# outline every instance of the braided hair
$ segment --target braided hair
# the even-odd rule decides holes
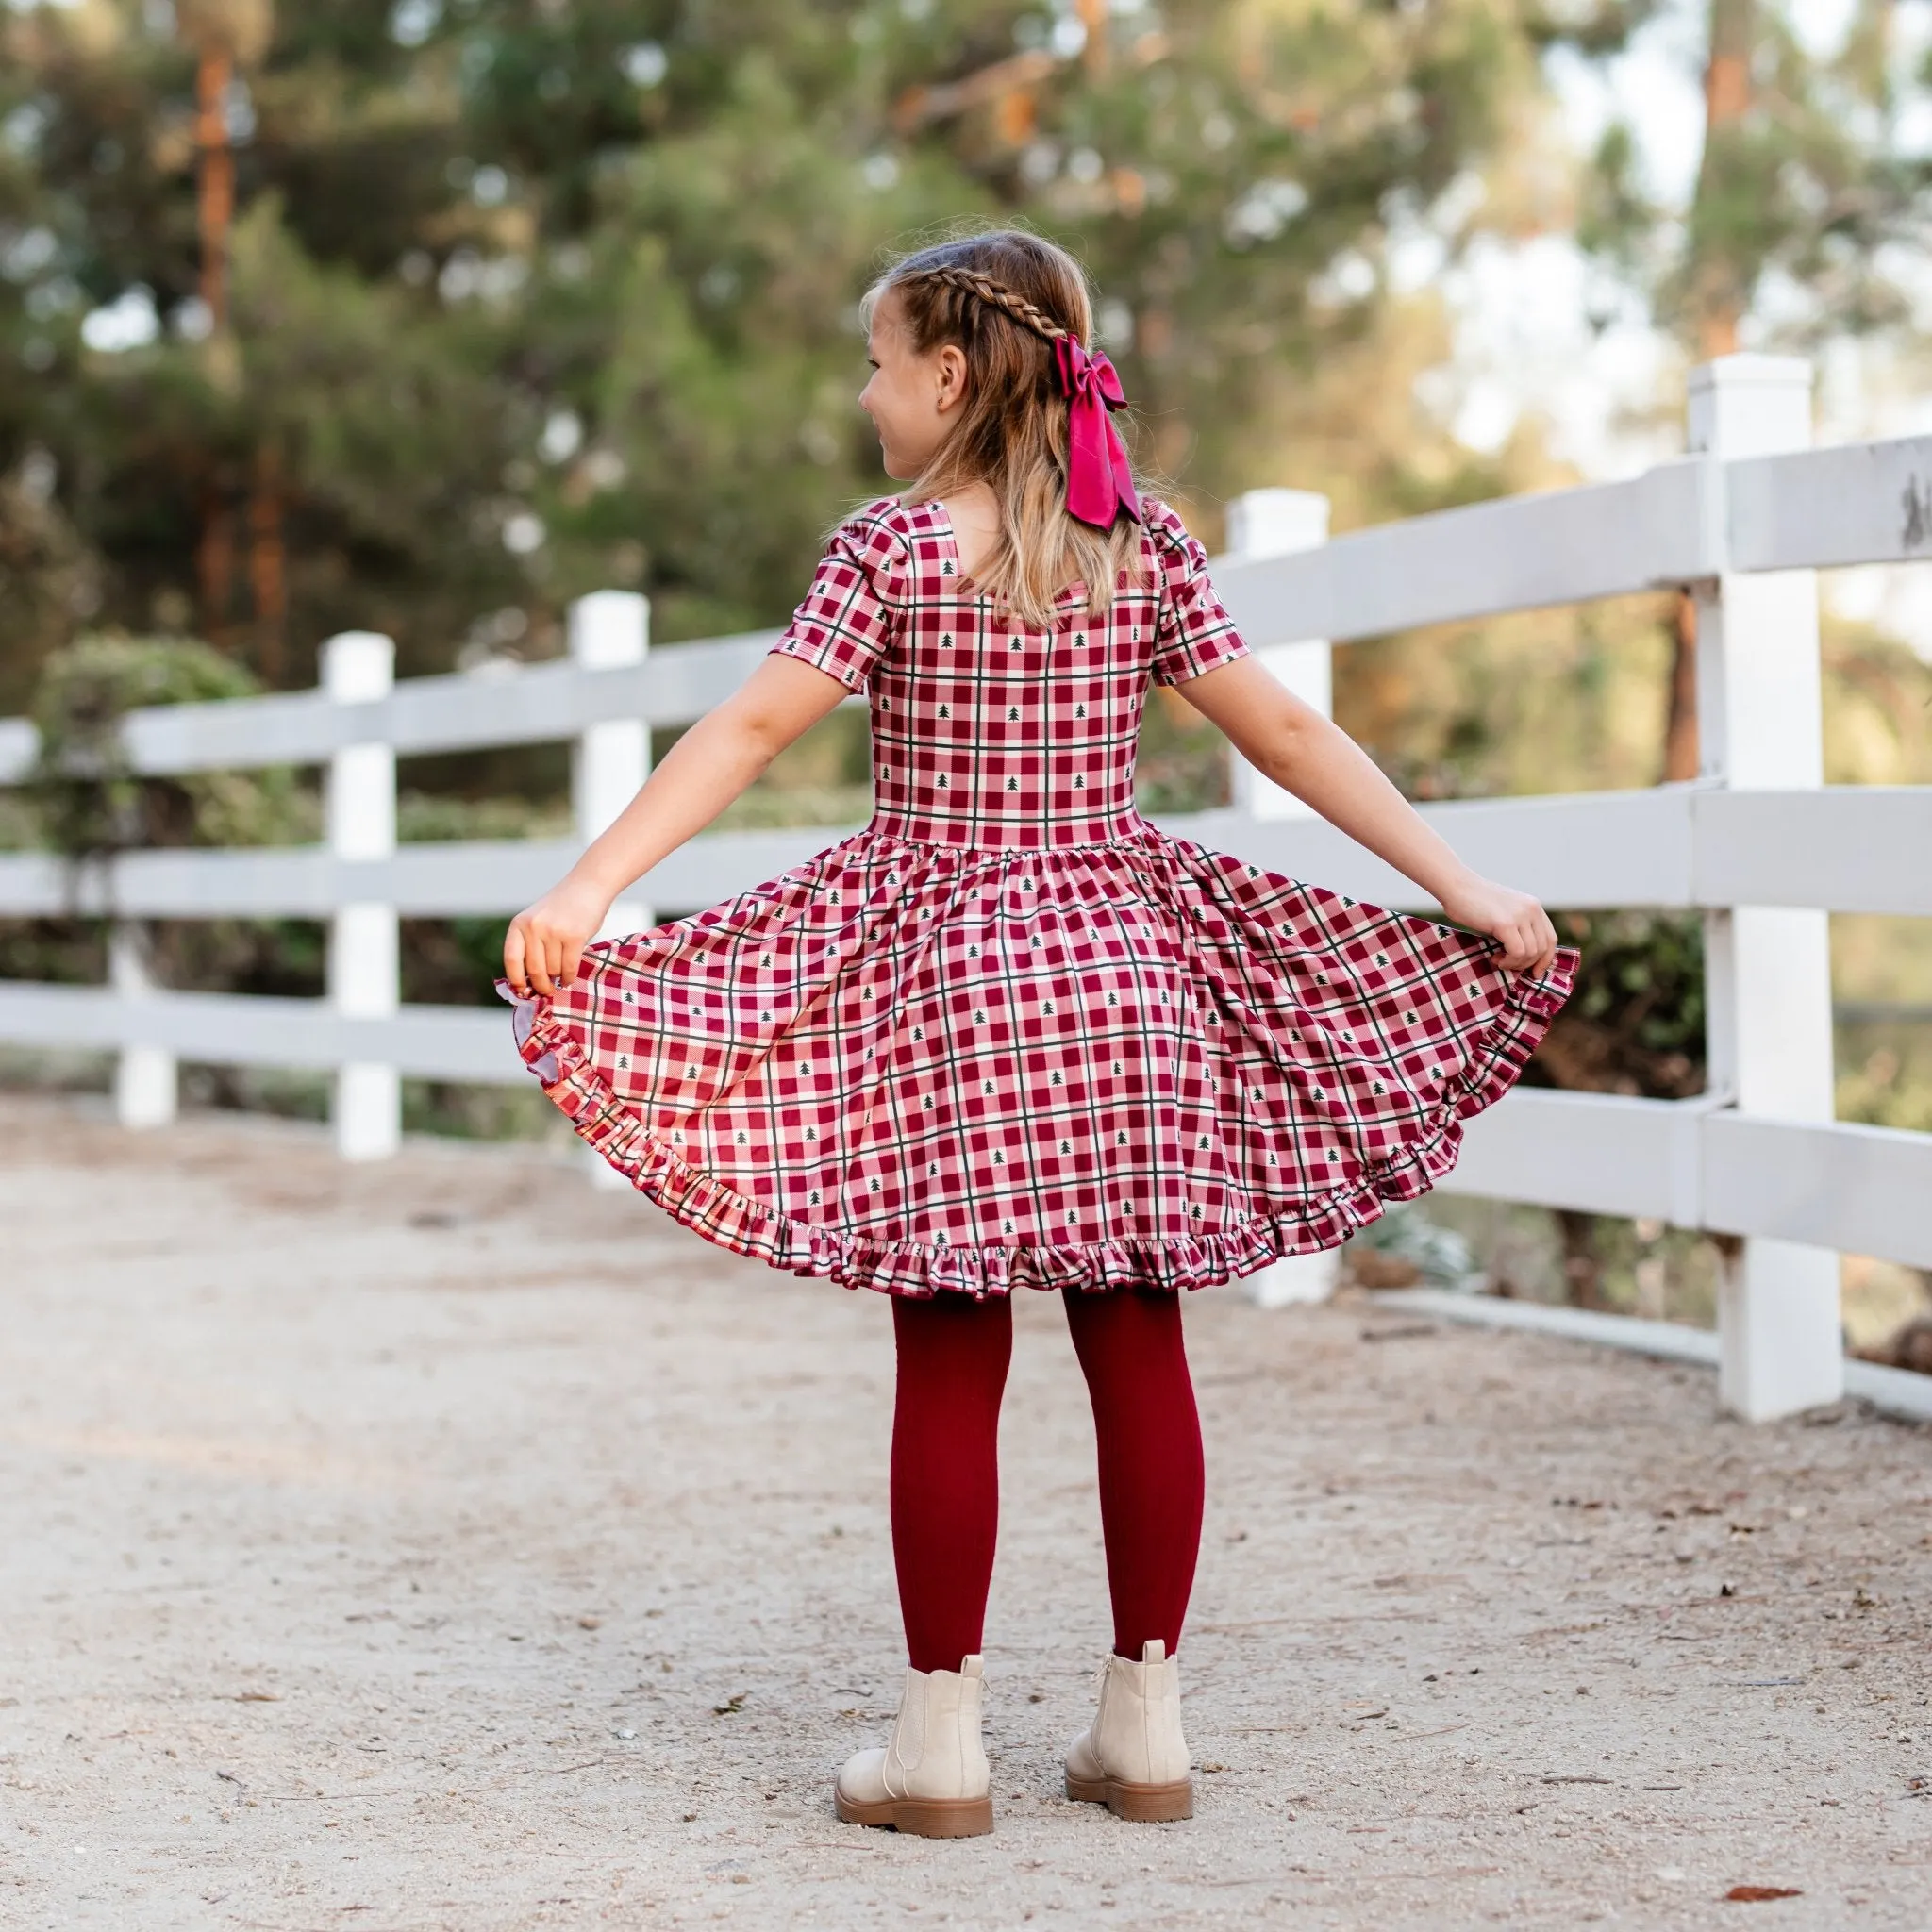
[[[1138,576],[1146,567],[1139,525],[1124,515],[1105,531],[1067,514],[1068,406],[1058,378],[1055,344],[1066,339],[1083,346],[1092,338],[1092,306],[1085,273],[1065,250],[1025,230],[1004,229],[939,243],[900,259],[870,291],[863,308],[869,323],[885,304],[919,355],[956,343],[968,359],[967,395],[958,425],[904,493],[909,504],[943,498],[975,483],[990,487],[1000,505],[1000,535],[974,576],[974,585],[1034,628],[1051,625],[1062,593],[1075,583],[1085,587],[1087,611],[1097,618],[1111,602],[1123,572]]]
[[[1017,324],[1049,343],[1075,333],[1055,322],[1032,301],[986,274],[969,266],[948,264],[927,272],[928,280],[961,291],[1001,310]]]

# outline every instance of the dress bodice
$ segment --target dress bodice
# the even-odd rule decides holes
[[[1121,573],[1107,610],[1091,616],[1081,585],[1063,591],[1046,628],[1024,626],[962,576],[956,539],[942,504],[881,499],[841,526],[791,625],[773,649],[800,658],[870,695],[875,830],[918,842],[1005,849],[1108,844],[1144,828],[1134,795],[1136,751],[1149,677],[1173,685],[1245,654],[1248,649],[1208,582],[1205,553],[1166,506],[1145,502],[1139,570]]]

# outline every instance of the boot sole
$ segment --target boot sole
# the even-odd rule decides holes
[[[1138,1784],[1111,1778],[1079,1779],[1069,1774],[1065,1781],[1066,1796],[1073,1801],[1104,1804],[1114,1815],[1130,1822],[1165,1823],[1192,1818],[1192,1790],[1191,1778],[1165,1784]]]
[[[928,1800],[889,1798],[874,1804],[852,1800],[835,1789],[835,1814],[841,1822],[894,1829],[902,1833],[930,1839],[953,1839],[990,1834],[994,1827],[991,1795],[975,1799]]]

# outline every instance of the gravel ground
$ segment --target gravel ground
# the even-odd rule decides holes
[[[883,1737],[901,1669],[885,1509],[891,1327],[880,1301],[723,1257],[636,1198],[595,1191],[558,1155],[414,1145],[381,1169],[344,1169],[310,1129],[207,1118],[138,1141],[74,1106],[10,1100],[1,1388],[0,1924],[24,1927],[778,1926],[1709,1925],[1924,1927],[1932,1921],[1932,1434],[1849,1409],[1755,1431],[1718,1417],[1707,1374],[1520,1335],[1436,1327],[1362,1304],[1265,1314],[1225,1291],[1188,1306],[1210,1458],[1208,1525],[1183,1666],[1199,1805],[1191,1824],[1131,1827],[1058,1794],[1058,1752],[1080,1724],[1108,1628],[1083,1393],[1057,1306],[1025,1300],[1006,1422],[1007,1518],[987,1641],[996,1835],[937,1845],[835,1823],[828,1779],[846,1752]],[[1720,1906],[1739,1885],[1797,1895]]]

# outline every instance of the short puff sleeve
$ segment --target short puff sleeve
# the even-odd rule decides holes
[[[1217,596],[1209,577],[1206,552],[1168,505],[1143,500],[1144,524],[1160,566],[1161,596],[1151,669],[1156,683],[1174,686],[1249,654],[1249,647]]]
[[[771,648],[772,653],[788,655],[825,672],[855,691],[866,689],[879,661],[903,628],[910,550],[905,537],[889,526],[874,506],[850,519],[836,531],[790,625]]]

